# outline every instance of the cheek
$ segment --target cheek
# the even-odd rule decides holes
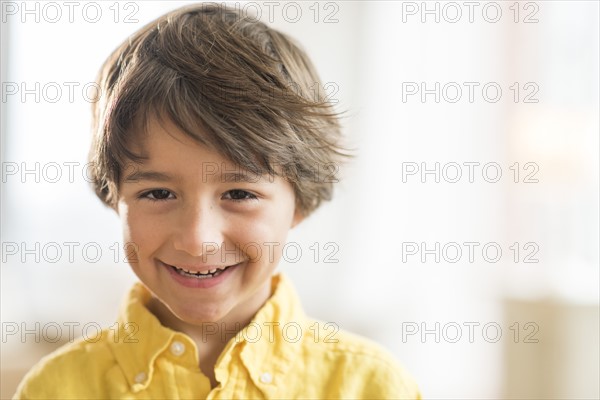
[[[121,218],[124,241],[130,250],[127,254],[137,255],[136,259],[143,258],[152,252],[160,244],[160,231],[153,219],[149,218],[131,208],[124,207],[124,213],[120,212]]]
[[[282,249],[285,244],[289,226],[288,215],[267,211],[248,217],[239,220],[234,224],[231,225],[232,229],[230,237],[236,244],[239,244],[241,250],[252,262],[271,263],[277,262],[280,258],[282,253]]]

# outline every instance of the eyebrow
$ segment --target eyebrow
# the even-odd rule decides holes
[[[163,182],[173,181],[175,179],[171,175],[164,173],[153,171],[136,171],[126,177],[124,181],[127,182],[152,181]]]
[[[262,176],[260,175],[252,175],[240,172],[230,172],[220,175],[220,181],[224,183],[229,182],[239,182],[256,183],[261,180]],[[214,178],[215,180],[219,177],[215,174]]]
[[[201,177],[203,181],[209,180],[213,182],[220,180],[221,183],[238,182],[256,183],[261,180],[262,176],[258,175],[252,175],[240,172],[227,172],[220,175],[214,174],[207,174]],[[124,182],[129,183],[144,181],[167,182],[178,180],[170,174],[154,171],[136,171],[125,177]]]

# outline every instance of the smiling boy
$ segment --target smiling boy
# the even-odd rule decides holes
[[[136,251],[129,251],[132,269],[154,296],[149,307],[162,323],[176,331],[186,333],[197,341],[201,369],[210,379],[213,387],[217,385],[213,368],[226,343],[211,322],[218,322],[216,328],[229,327],[229,332],[247,324],[271,295],[271,276],[282,254],[275,245],[285,243],[288,230],[302,219],[295,207],[294,193],[291,184],[279,176],[256,179],[253,175],[240,173],[240,169],[219,155],[189,138],[170,122],[162,124],[152,120],[143,144],[149,160],[122,181],[117,209],[123,223],[125,242],[136,243]],[[273,251],[268,254],[267,243],[273,244]],[[210,336],[202,328],[210,329]]]
[[[220,6],[197,5],[174,11],[145,26],[116,50],[106,62],[98,78],[104,95],[94,108],[94,140],[90,157],[95,164],[95,189],[100,199],[115,210],[121,219],[129,264],[141,282],[132,287],[119,316],[119,330],[106,330],[99,341],[72,343],[41,361],[21,383],[15,398],[408,398],[420,398],[416,385],[386,352],[373,343],[345,332],[337,332],[333,340],[318,334],[319,323],[305,316],[292,286],[284,275],[274,275],[288,232],[331,196],[333,182],[314,172],[326,165],[336,165],[344,158],[337,116],[323,97],[311,98],[311,86],[319,80],[307,56],[286,36],[231,9]]]

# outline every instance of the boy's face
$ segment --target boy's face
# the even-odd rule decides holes
[[[301,220],[300,214],[295,212],[295,196],[291,184],[279,176],[259,176],[246,172],[248,182],[243,179],[244,170],[184,134],[169,121],[159,122],[155,120],[148,125],[149,129],[141,147],[132,149],[149,157],[141,164],[133,164],[123,169],[117,210],[122,221],[125,243],[135,243],[127,247],[128,259],[136,275],[179,320],[192,325],[223,320],[243,320],[253,315],[269,296],[272,273],[281,257],[281,252],[289,229]]]

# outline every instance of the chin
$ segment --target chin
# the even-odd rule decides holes
[[[228,312],[224,307],[216,305],[214,306],[209,306],[203,305],[192,309],[188,308],[180,310],[172,310],[173,314],[182,321],[188,324],[197,326],[208,323],[212,323],[221,321],[227,316]]]

